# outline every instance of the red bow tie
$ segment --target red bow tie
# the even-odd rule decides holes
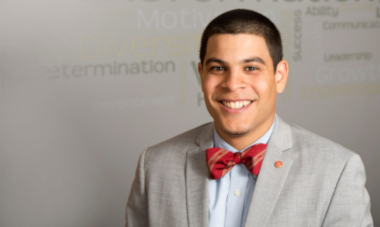
[[[267,145],[265,144],[256,144],[242,152],[238,152],[234,153],[220,148],[210,148],[206,150],[206,158],[208,167],[210,174],[211,179],[218,179],[222,177],[231,170],[234,165],[241,163],[245,165],[249,172],[256,176],[259,174],[260,169]]]

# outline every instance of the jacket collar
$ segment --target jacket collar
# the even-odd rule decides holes
[[[291,168],[293,161],[284,151],[290,149],[292,145],[291,127],[276,115],[276,124],[273,132],[268,144],[266,153],[264,157],[260,172],[256,182],[255,187],[245,223],[245,226],[260,227],[266,226],[272,212],[282,190],[289,172]],[[281,168],[276,168],[274,164],[277,161],[281,161],[283,164]]]
[[[268,144],[267,149],[255,187],[251,202],[246,219],[245,226],[254,226],[261,227],[265,226],[268,221],[285,182],[293,161],[283,151],[290,149],[292,147],[291,130],[289,125],[276,115],[276,121],[274,129]],[[189,227],[208,226],[208,187],[209,175],[206,163],[206,149],[213,147],[214,143],[213,138],[213,122],[205,126],[194,141],[200,146],[187,152],[186,171],[186,194],[188,219]],[[277,168],[273,165],[277,161],[282,161],[283,165],[281,168]]]
[[[209,216],[208,211],[208,190],[209,174],[206,162],[206,149],[210,148],[214,146],[213,135],[213,123],[209,123],[211,124],[206,125],[196,139],[196,143],[200,146],[196,148],[187,152],[186,167],[186,197],[187,205],[188,223],[189,227],[209,226],[208,225]]]

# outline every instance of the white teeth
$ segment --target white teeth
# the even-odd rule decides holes
[[[233,109],[239,109],[250,104],[252,102],[250,101],[246,100],[244,101],[230,102],[222,101],[223,105]]]

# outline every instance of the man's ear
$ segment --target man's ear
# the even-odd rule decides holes
[[[198,72],[200,76],[202,75],[202,71],[203,69],[202,64],[200,61],[198,64]]]
[[[277,93],[282,93],[284,90],[287,82],[289,69],[288,66],[288,64],[286,60],[281,60],[277,65],[275,76],[276,81],[276,89]]]
[[[201,83],[202,92],[203,92],[203,88],[204,80],[203,82],[204,79],[202,75],[203,66],[201,62],[199,62],[198,65],[198,71]]]

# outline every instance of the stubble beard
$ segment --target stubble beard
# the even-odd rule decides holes
[[[231,131],[226,129],[222,127],[221,126],[221,131],[226,134],[231,136],[235,136],[238,137],[246,134],[250,131],[249,130],[245,131]]]

